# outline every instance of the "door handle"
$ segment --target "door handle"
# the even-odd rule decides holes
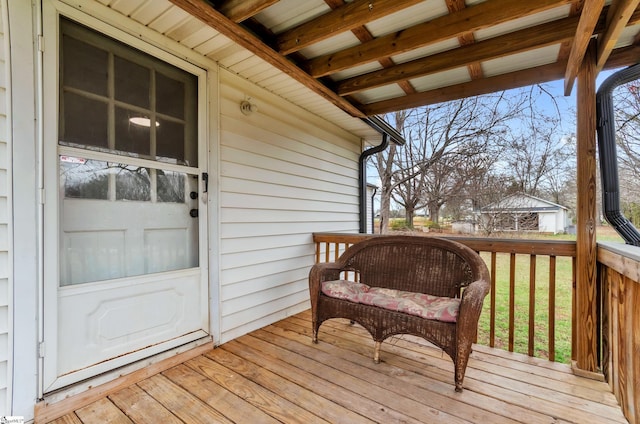
[[[189,213],[192,218],[197,218],[198,216],[198,209],[191,209]]]
[[[208,173],[204,172],[203,174],[202,172],[202,179],[204,183],[204,189],[203,193],[207,193],[208,191],[208,184],[209,180]]]

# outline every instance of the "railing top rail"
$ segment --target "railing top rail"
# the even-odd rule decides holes
[[[444,236],[443,238],[453,239],[464,244],[477,251],[485,251],[503,253],[510,253],[536,255],[565,256],[572,257],[576,256],[576,241],[554,240],[512,239],[477,238],[475,237],[457,237]],[[313,233],[313,239],[315,243],[347,243],[352,244],[373,237],[380,237],[380,235],[364,234],[332,233]],[[416,235],[416,237],[422,237],[422,235]]]

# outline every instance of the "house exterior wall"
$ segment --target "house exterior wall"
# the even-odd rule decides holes
[[[358,232],[358,159],[362,144],[358,137],[272,94],[221,68],[209,58],[197,54],[160,35],[138,27],[136,23],[105,9],[104,22],[110,25],[134,28],[152,43],[207,70],[209,83],[208,113],[209,165],[209,262],[212,331],[216,344],[224,342],[308,308],[308,271],[314,260],[313,232]],[[40,232],[38,162],[38,106],[43,100],[38,96],[36,39],[39,3],[0,1],[0,154],[0,415],[21,415],[28,419],[33,418],[33,407],[39,392],[39,322],[33,318],[39,316],[41,258],[39,254]],[[249,98],[259,109],[250,115],[241,113],[239,103]],[[91,15],[101,20],[100,7],[91,5]],[[6,20],[13,30],[8,38]],[[13,241],[12,234],[21,234]]]
[[[5,1],[0,1],[0,416],[8,415],[10,408],[10,399],[11,377],[10,373],[12,356],[11,326],[13,321],[11,317],[12,311],[12,292],[11,288],[12,278],[11,253],[10,249],[12,232],[11,225],[12,209],[11,192],[11,162],[8,154],[11,150],[11,141],[8,118],[10,114],[10,94],[8,90],[10,74],[8,56],[7,9]]]
[[[560,213],[560,211],[555,211],[548,213],[539,213],[539,232],[544,233],[551,233],[555,234],[558,232],[557,225],[557,220],[556,215]]]
[[[312,232],[358,232],[358,159],[361,140],[225,71],[220,72],[220,251],[221,343],[308,308],[308,272],[315,259]],[[245,116],[238,105],[247,98],[258,110]]]
[[[567,221],[567,211],[563,209],[559,209],[552,212],[539,214],[540,220],[539,232],[546,232],[556,234],[564,232],[568,224]]]

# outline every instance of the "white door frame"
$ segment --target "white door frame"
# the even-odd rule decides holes
[[[135,26],[134,22],[124,23],[121,15],[115,16],[113,11],[98,4],[93,4],[88,8],[101,12],[88,15],[72,7],[54,0],[45,0],[43,6],[43,23],[46,42],[43,63],[44,69],[57,69],[58,60],[57,45],[59,15],[62,14],[105,34],[125,42],[159,58],[199,75],[198,125],[200,160],[205,162],[209,159],[213,159],[208,167],[204,162],[200,164],[200,168],[209,170],[209,192],[214,194],[201,197],[202,211],[207,209],[207,205],[211,206],[209,213],[201,215],[201,219],[209,220],[210,227],[207,233],[200,232],[200,246],[209,246],[200,250],[200,266],[204,268],[205,279],[209,280],[209,298],[202,299],[203,307],[209,310],[208,325],[209,331],[217,341],[219,334],[218,303],[218,288],[217,243],[210,243],[218,238],[217,220],[212,218],[217,216],[217,179],[211,168],[217,169],[217,143],[211,143],[215,147],[209,148],[207,141],[217,141],[217,119],[211,119],[217,115],[217,103],[209,100],[217,98],[217,72],[212,72],[207,66],[197,67],[187,63],[157,46],[167,44],[166,39],[146,28],[144,32],[148,35],[150,41],[155,40],[153,44],[146,43],[139,38],[111,25],[104,21],[118,21],[119,26],[127,25]],[[57,92],[58,76],[44,73],[42,92],[38,98],[47,100],[43,102],[44,119],[42,144],[45,175],[49,178],[57,173],[56,160],[57,142],[51,142],[51,137],[57,138],[57,123],[58,115]],[[57,353],[56,338],[50,335],[57,333],[57,317],[56,302],[50,301],[57,298],[57,284],[44,284],[43,291],[44,304],[41,319],[45,344],[40,346],[41,353],[44,357],[43,364],[55,363],[55,357]],[[43,262],[46,269],[57,269],[57,255],[52,255],[58,248],[58,231],[47,229],[47,237],[44,237]],[[181,345],[186,341],[177,341],[172,345],[164,346],[156,351],[152,349],[142,354],[132,356],[118,365],[125,365],[133,360],[139,360],[163,350]],[[67,385],[69,381],[57,379],[55,385],[48,387],[41,387],[38,391],[41,397],[45,391]],[[52,202],[57,205],[57,193],[46,192],[45,202]],[[41,368],[41,381],[51,381],[52,377],[48,374],[49,364],[45,369]],[[96,18],[100,13],[104,13],[105,19]],[[136,27],[134,33],[140,34],[141,28]],[[51,210],[43,213],[51,214]],[[53,164],[54,170],[50,169]]]

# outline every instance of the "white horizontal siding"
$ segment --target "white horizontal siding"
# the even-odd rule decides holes
[[[220,253],[221,341],[223,342],[308,308],[308,272],[314,261],[315,250],[312,240],[312,232],[332,231],[355,232],[358,228],[358,159],[362,142],[349,133],[227,72],[221,72],[220,103],[221,116],[220,125]],[[246,99],[257,106],[257,111],[248,116],[241,113],[239,103]]]
[[[11,356],[11,295],[9,282],[12,281],[12,273],[10,249],[10,236],[9,225],[11,218],[10,178],[8,169],[9,161],[7,155],[10,150],[8,146],[9,139],[7,120],[7,112],[10,108],[9,99],[7,94],[8,76],[8,61],[4,26],[7,12],[5,1],[0,1],[0,58],[0,416],[10,415],[10,384],[9,363]]]

